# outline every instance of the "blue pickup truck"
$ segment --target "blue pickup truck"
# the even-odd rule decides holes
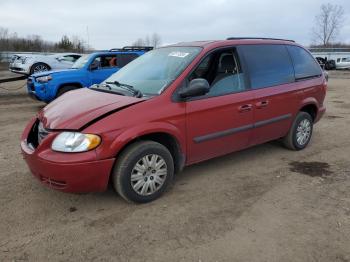
[[[98,84],[127,64],[138,57],[142,55],[146,52],[152,50],[152,47],[124,47],[120,49],[112,49],[108,51],[97,52],[90,54],[84,55],[77,60],[70,69],[42,72],[31,75],[27,80],[27,90],[29,95],[34,98],[48,103],[64,93],[68,91],[84,87],[88,87],[94,84]]]

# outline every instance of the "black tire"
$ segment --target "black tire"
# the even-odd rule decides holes
[[[31,75],[35,73],[41,72],[48,71],[51,69],[47,64],[39,62],[40,63],[36,63],[32,65],[30,71],[30,75]],[[39,70],[40,68],[44,70]]]
[[[112,172],[112,180],[114,188],[121,197],[130,202],[145,203],[152,201],[160,197],[173,181],[174,171],[174,164],[172,155],[166,147],[154,141],[139,141],[130,145],[121,153],[116,162]],[[151,154],[155,154],[161,157],[166,162],[166,174],[164,181],[154,193],[147,195],[142,195],[134,190],[131,179],[132,173],[136,164],[144,157]],[[143,178],[140,180],[147,179],[143,173]],[[147,186],[147,190],[151,189]],[[146,182],[141,181],[145,184]]]
[[[299,112],[296,117],[287,135],[283,138],[283,142],[285,146],[289,149],[297,151],[300,150],[304,149],[309,143],[311,139],[312,135],[313,127],[313,119],[309,113],[305,112]],[[310,129],[309,134],[307,138],[303,143],[298,142],[297,134],[298,132],[297,130],[300,124],[304,120],[308,122],[310,126]]]
[[[70,86],[66,85],[68,86],[64,86],[59,89],[57,93],[56,98],[60,96],[69,91],[75,90],[80,88],[76,86]]]

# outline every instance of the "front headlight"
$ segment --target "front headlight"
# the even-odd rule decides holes
[[[52,80],[52,76],[50,75],[46,75],[48,76],[44,76],[38,77],[37,76],[36,81],[41,83],[45,83],[51,80]]]
[[[77,132],[62,132],[55,138],[51,146],[52,150],[62,152],[83,152],[91,150],[97,147],[101,143],[101,139],[98,135],[90,134],[85,134]]]

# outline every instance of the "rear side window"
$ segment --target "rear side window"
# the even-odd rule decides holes
[[[308,52],[302,48],[297,46],[287,46],[288,50],[290,54],[294,65],[295,75],[295,79],[298,80],[303,79],[320,76],[322,73],[320,66]]]
[[[286,48],[284,45],[246,45],[238,47],[243,54],[245,60],[249,71],[251,84],[252,89],[257,89],[272,86],[294,82],[294,72],[292,63],[290,57]]]
[[[136,54],[119,54],[118,57],[118,66],[121,67],[125,66],[127,64],[138,57],[138,55]]]

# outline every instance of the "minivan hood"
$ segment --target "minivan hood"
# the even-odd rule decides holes
[[[144,101],[145,99],[119,95],[97,91],[86,88],[76,90],[67,92],[43,108],[39,113],[39,118],[45,128],[53,130],[57,129],[62,130],[78,130],[89,125],[89,123],[97,118],[105,115],[111,112],[114,112],[137,103]]]

